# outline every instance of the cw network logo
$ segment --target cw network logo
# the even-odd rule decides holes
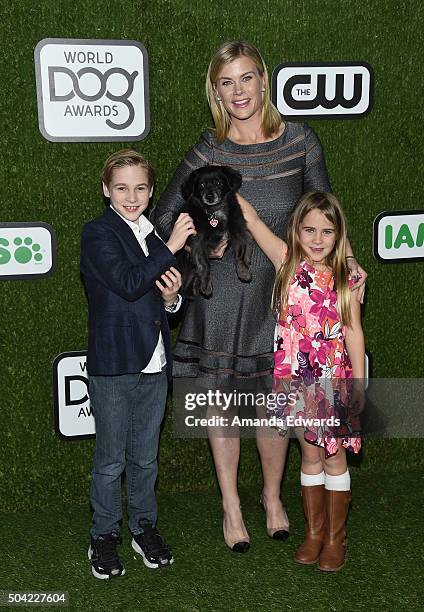
[[[272,79],[272,93],[273,101],[280,113],[287,117],[344,118],[355,118],[364,116],[371,111],[373,103],[373,71],[371,66],[364,62],[332,62],[322,63],[313,62],[309,63],[282,63],[274,69]]]
[[[90,438],[95,436],[95,421],[91,410],[88,391],[88,379],[86,363],[86,352],[67,352],[59,354],[55,359],[53,363],[54,407],[56,433],[63,439],[71,439]]]
[[[53,273],[56,266],[56,237],[53,228],[48,224],[41,222],[36,223],[22,222],[15,223],[0,223],[0,278],[14,279],[31,278],[38,276],[47,276]]]
[[[34,52],[36,72],[39,123],[40,131],[46,139],[53,141],[123,141],[140,140],[146,136],[149,130],[148,73],[147,53],[143,45],[135,41],[81,40],[67,39],[44,39],[37,44]]]

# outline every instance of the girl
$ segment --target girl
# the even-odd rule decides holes
[[[302,564],[319,563],[319,570],[336,571],[343,567],[345,554],[345,527],[350,499],[350,478],[346,461],[346,449],[358,453],[361,445],[352,405],[362,402],[359,381],[364,377],[364,340],[360,318],[360,302],[351,296],[346,261],[346,225],[339,203],[333,195],[323,192],[311,192],[302,196],[288,223],[287,243],[278,238],[260,219],[255,210],[239,195],[239,200],[251,234],[277,270],[272,300],[278,316],[276,331],[274,361],[274,391],[296,391],[296,415],[289,405],[272,413],[279,418],[285,430],[290,426],[290,417],[298,417],[292,423],[298,425],[299,417],[303,426],[295,430],[300,443],[302,453],[301,480],[303,503],[306,519],[305,538],[295,554],[295,561]]]

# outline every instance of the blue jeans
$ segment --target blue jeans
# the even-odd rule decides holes
[[[165,371],[155,374],[131,374],[119,376],[90,376],[89,381],[89,392],[96,425],[96,441],[90,498],[94,512],[91,533],[93,537],[114,532],[119,533],[119,523],[122,519],[121,498],[121,476],[125,469],[126,475],[129,524],[130,531],[135,534],[143,533],[142,523],[156,525],[157,515],[157,503],[154,489],[158,471],[157,458],[161,423],[164,415],[167,391],[167,379]]]

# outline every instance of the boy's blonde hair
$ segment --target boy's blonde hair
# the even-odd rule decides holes
[[[281,115],[272,103],[270,97],[270,89],[267,69],[264,61],[259,51],[252,43],[245,41],[226,41],[215,52],[209,64],[206,81],[206,94],[213,118],[216,130],[216,138],[219,143],[223,142],[227,136],[231,125],[231,117],[225,109],[223,105],[216,100],[216,94],[215,89],[216,83],[223,66],[231,62],[241,56],[245,56],[253,61],[257,69],[260,76],[264,78],[264,86],[262,112],[262,130],[265,137],[269,138],[278,132],[282,122]]]
[[[107,158],[102,169],[101,178],[102,182],[109,188],[112,179],[113,169],[129,166],[139,166],[146,169],[148,177],[149,187],[153,187],[155,182],[155,170],[148,160],[147,160],[139,153],[130,149],[123,149],[112,154]]]
[[[301,261],[304,257],[299,240],[299,226],[307,214],[313,210],[320,210],[330,222],[334,225],[336,238],[334,249],[325,262],[333,272],[337,294],[338,311],[343,325],[349,325],[351,321],[350,306],[350,291],[348,283],[348,272],[346,261],[347,228],[346,223],[340,204],[334,195],[324,192],[309,192],[302,196],[292,214],[289,221],[287,231],[287,253],[285,261],[277,273],[273,291],[272,306],[278,305],[278,316],[282,314],[287,305],[288,294],[291,282]]]

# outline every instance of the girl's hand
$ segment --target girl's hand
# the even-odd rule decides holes
[[[248,225],[256,220],[258,216],[256,211],[246,199],[237,192],[236,196],[244,217],[247,224]]]
[[[355,258],[349,256],[346,261],[350,276],[354,281],[355,279],[355,284],[351,288],[352,291],[356,291],[356,297],[359,302],[363,305],[364,299],[366,278],[368,276],[366,272],[360,267]]]
[[[164,301],[166,306],[171,306],[175,301],[178,295],[179,290],[181,287],[182,281],[180,272],[176,268],[172,267],[160,276],[162,281],[156,280],[156,285],[161,292]]]
[[[170,251],[174,254],[178,251],[183,248],[189,236],[196,234],[194,223],[192,219],[188,213],[181,213],[178,218],[175,224],[169,239],[166,244]]]

